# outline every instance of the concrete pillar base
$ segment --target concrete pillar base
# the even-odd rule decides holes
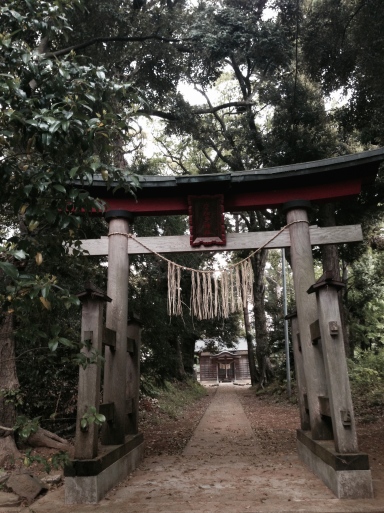
[[[144,453],[143,436],[140,434],[127,437],[125,444],[114,446],[103,446],[102,455],[92,460],[73,460],[69,466],[65,468],[65,504],[95,504],[99,502],[112,487],[122,480],[138,466],[143,457]]]
[[[316,475],[328,486],[339,499],[369,499],[373,498],[373,492],[371,472],[369,468],[368,456],[362,453],[354,454],[339,454],[334,451],[334,442],[329,440],[325,441],[313,440],[310,433],[298,429],[297,436],[297,444],[299,457],[312,471]]]

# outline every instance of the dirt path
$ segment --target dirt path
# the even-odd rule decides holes
[[[246,387],[236,387],[231,384],[226,384],[219,387],[189,442],[181,454],[170,456],[162,455],[148,457],[123,485],[112,491],[98,506],[63,506],[63,489],[52,492],[33,505],[30,511],[37,513],[107,512],[112,513],[167,513],[198,512],[202,513],[279,512],[384,512],[384,496],[362,501],[339,500],[309,471],[299,461],[292,445],[292,427],[286,426],[288,437],[284,431],[284,423],[277,422],[284,441],[282,450],[275,452],[270,440],[276,440],[276,433],[272,436],[273,426],[272,409],[259,407],[259,417],[252,417],[251,412],[246,415],[249,393]],[[260,426],[255,432],[255,424]]]

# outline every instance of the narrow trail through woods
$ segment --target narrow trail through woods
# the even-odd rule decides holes
[[[136,471],[120,486],[113,490],[98,506],[63,506],[63,489],[50,493],[32,506],[34,513],[82,513],[93,511],[115,513],[165,513],[198,512],[202,513],[279,512],[375,512],[384,511],[384,497],[373,500],[356,501],[336,499],[330,490],[304,466],[293,451],[273,452],[266,446],[265,439],[254,432],[242,405],[247,394],[247,387],[237,387],[232,384],[220,384],[188,444],[180,455],[172,456],[163,455],[147,457]],[[276,423],[284,437],[284,427],[276,417]],[[260,416],[268,414],[261,407]],[[269,407],[270,423],[274,421]]]

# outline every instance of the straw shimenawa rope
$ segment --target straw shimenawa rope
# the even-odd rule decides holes
[[[181,280],[181,270],[191,272],[191,313],[200,320],[220,317],[227,318],[230,314],[247,307],[247,302],[252,302],[253,272],[251,258],[274,240],[285,230],[294,224],[301,223],[309,224],[308,220],[296,220],[287,224],[271,237],[268,241],[241,260],[232,264],[228,264],[226,268],[221,268],[217,270],[203,270],[187,267],[172,261],[149,247],[133,235],[122,232],[112,232],[107,236],[120,235],[131,238],[148,251],[168,263],[168,315],[182,315]]]

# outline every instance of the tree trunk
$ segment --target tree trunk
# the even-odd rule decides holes
[[[256,337],[256,357],[258,365],[259,377],[259,384],[261,387],[267,382],[271,372],[271,368],[268,357],[269,355],[269,342],[265,310],[264,298],[265,292],[264,275],[268,252],[267,250],[262,250],[251,258],[254,276],[253,292],[254,302],[255,329]]]
[[[185,373],[189,375],[194,375],[194,368],[195,348],[196,342],[199,337],[193,333],[183,333],[182,336],[181,345],[182,359]]]
[[[174,348],[175,352],[174,369],[173,373],[175,378],[182,381],[186,378],[186,374],[183,361],[181,345],[180,338],[181,337],[177,336],[172,340],[171,344]]]
[[[243,311],[247,345],[248,351],[248,357],[249,365],[251,380],[251,385],[254,386],[258,383],[258,378],[255,360],[253,341],[253,337],[252,337],[250,324],[249,317],[249,313],[247,308],[244,308]]]
[[[15,353],[13,331],[13,315],[10,313],[4,313],[1,319],[0,330],[0,425],[10,429],[14,427],[16,419],[16,409],[15,404],[12,400],[11,394],[19,389],[19,383],[16,370],[15,359]],[[14,458],[21,456],[15,443],[12,431],[2,430],[0,433],[0,468],[7,462],[13,462]]]
[[[31,434],[27,440],[27,444],[33,447],[45,447],[57,449],[63,451],[69,450],[69,445],[68,441],[51,432],[39,427],[36,433]]]
[[[323,271],[333,270],[335,279],[341,281],[342,279],[340,271],[340,263],[338,249],[337,245],[333,244],[329,244],[327,245],[322,245],[321,248]],[[340,290],[338,296],[341,320],[344,340],[345,352],[347,356],[351,356],[350,349],[349,337],[346,320],[347,316],[343,301],[343,290]],[[335,211],[334,204],[330,203],[320,206],[320,215],[323,227],[336,226]]]

